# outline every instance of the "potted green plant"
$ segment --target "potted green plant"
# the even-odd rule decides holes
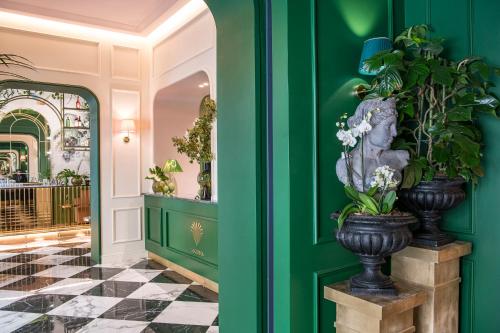
[[[421,225],[415,236],[414,244],[436,247],[452,242],[455,238],[442,232],[439,227],[443,212],[456,206],[465,199],[464,184],[470,182],[475,184],[484,173],[481,166],[482,150],[482,134],[477,122],[478,116],[482,113],[496,116],[499,105],[498,99],[489,91],[493,85],[490,81],[491,75],[498,75],[499,70],[491,67],[481,58],[469,57],[456,62],[444,56],[444,40],[439,38],[429,39],[429,27],[425,25],[417,25],[406,30],[394,40],[394,49],[382,52],[367,60],[366,64],[369,69],[378,73],[371,85],[371,93],[367,98],[381,97],[386,98],[391,97],[396,98],[400,121],[400,132],[393,146],[403,147],[411,152],[410,162],[404,170],[404,177],[399,195],[402,204],[420,217]]]
[[[202,101],[200,107],[200,116],[194,122],[192,128],[187,130],[184,137],[175,137],[171,140],[179,153],[184,154],[188,157],[190,163],[197,161],[200,166],[200,172],[197,179],[200,187],[198,197],[202,200],[211,200],[211,162],[214,158],[211,148],[211,136],[213,124],[216,117],[216,103],[209,96],[205,96]]]
[[[153,180],[152,190],[156,194],[160,194],[168,196],[172,196],[175,192],[175,185],[170,178],[167,173],[164,169],[158,166],[153,166],[155,167],[149,169],[150,175],[145,179]]]
[[[390,150],[391,143],[396,133],[397,114],[394,100],[379,100],[363,101],[352,117],[342,116],[338,123],[337,138],[342,142],[343,150],[341,158],[337,162],[337,176],[341,182],[345,184],[345,194],[351,201],[342,211],[332,214],[332,218],[338,221],[337,241],[344,247],[358,256],[363,267],[363,272],[350,278],[349,286],[352,293],[359,294],[383,294],[393,295],[397,293],[392,280],[381,272],[381,267],[384,262],[384,258],[406,247],[413,237],[408,226],[418,221],[413,215],[395,210],[394,205],[397,199],[396,189],[401,179],[401,170],[406,164],[409,156],[406,151]]]
[[[59,172],[56,176],[56,179],[65,186],[68,186],[69,184],[69,180],[77,175],[73,170],[67,169],[63,169],[63,170]]]
[[[75,172],[73,176],[71,178],[71,184],[75,186],[82,186],[84,183],[86,179],[86,177],[85,175],[81,175]]]

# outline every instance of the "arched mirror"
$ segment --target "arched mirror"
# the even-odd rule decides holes
[[[164,88],[157,93],[154,103],[154,165],[162,166],[168,161],[177,161],[183,171],[175,173],[176,189],[175,196],[188,199],[214,200],[216,196],[216,181],[214,169],[216,151],[214,121],[212,121],[212,130],[210,134],[210,143],[213,160],[208,163],[200,163],[189,158],[189,154],[179,152],[179,145],[174,144],[173,138],[186,139],[200,117],[203,118],[206,113],[208,104],[211,100],[209,78],[205,72],[200,71]],[[201,182],[210,180],[210,194],[200,192]],[[200,179],[205,177],[209,180]]]
[[[0,119],[0,209],[0,230],[5,234],[19,234],[36,231],[60,230],[68,228],[84,228],[89,226],[90,219],[90,109],[85,99],[77,94],[7,88],[1,90]]]

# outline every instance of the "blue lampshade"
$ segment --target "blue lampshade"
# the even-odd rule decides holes
[[[366,65],[365,66],[365,61],[369,59],[379,52],[392,49],[392,42],[389,38],[385,37],[375,37],[377,38],[372,38],[365,41],[364,43],[359,66],[359,73],[363,75],[377,75],[379,71],[369,71]]]

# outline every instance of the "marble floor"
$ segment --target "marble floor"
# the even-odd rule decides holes
[[[211,291],[153,261],[145,259],[131,265],[115,266],[95,265],[91,259],[88,239],[79,238],[73,240],[40,246],[16,248],[11,246],[0,248],[0,325],[2,333],[13,332],[58,332],[140,333],[153,333],[157,332],[174,333],[218,333],[218,295]]]

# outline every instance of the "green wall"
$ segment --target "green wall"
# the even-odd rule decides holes
[[[293,1],[279,0],[273,2],[274,146],[274,192],[275,276],[275,332],[334,332],[335,304],[323,300],[323,286],[347,278],[359,270],[357,259],[338,245],[334,238],[334,222],[329,219],[330,214],[344,205],[343,187],[335,177],[335,164],[340,155],[340,148],[337,144],[335,122],[343,112],[353,113],[359,101],[352,95],[353,87],[363,81],[357,71],[363,42],[370,37],[392,35],[392,1],[368,0],[315,0]]]
[[[265,223],[263,205],[264,200],[263,143],[262,135],[264,108],[263,110],[262,80],[263,66],[261,54],[263,49],[261,36],[263,15],[259,0],[206,0],[215,20],[217,28],[217,94],[218,114],[217,120],[218,134],[218,175],[219,275],[220,292],[219,318],[222,332],[255,333],[262,332],[264,323],[263,312],[263,291],[262,287],[265,275],[263,271],[263,230]]]
[[[460,333],[496,332],[500,331],[500,317],[497,312],[500,307],[499,291],[500,266],[496,257],[500,236],[500,225],[498,221],[500,207],[497,203],[498,193],[500,186],[500,145],[500,120],[485,116],[480,122],[484,135],[484,165],[486,175],[475,188],[469,188],[467,192],[468,200],[448,215],[445,229],[455,234],[460,239],[473,242],[473,253],[462,260],[461,273],[462,277],[461,292]],[[472,55],[485,57],[488,62],[496,67],[500,67],[500,21],[498,17],[500,10],[500,2],[489,0],[408,0],[398,2],[398,6],[404,9],[403,16],[405,26],[424,23],[430,24],[434,30],[433,35],[447,38],[451,56],[457,59]],[[495,88],[496,95],[500,95],[500,88]],[[500,82],[498,78],[494,80],[498,87]]]

